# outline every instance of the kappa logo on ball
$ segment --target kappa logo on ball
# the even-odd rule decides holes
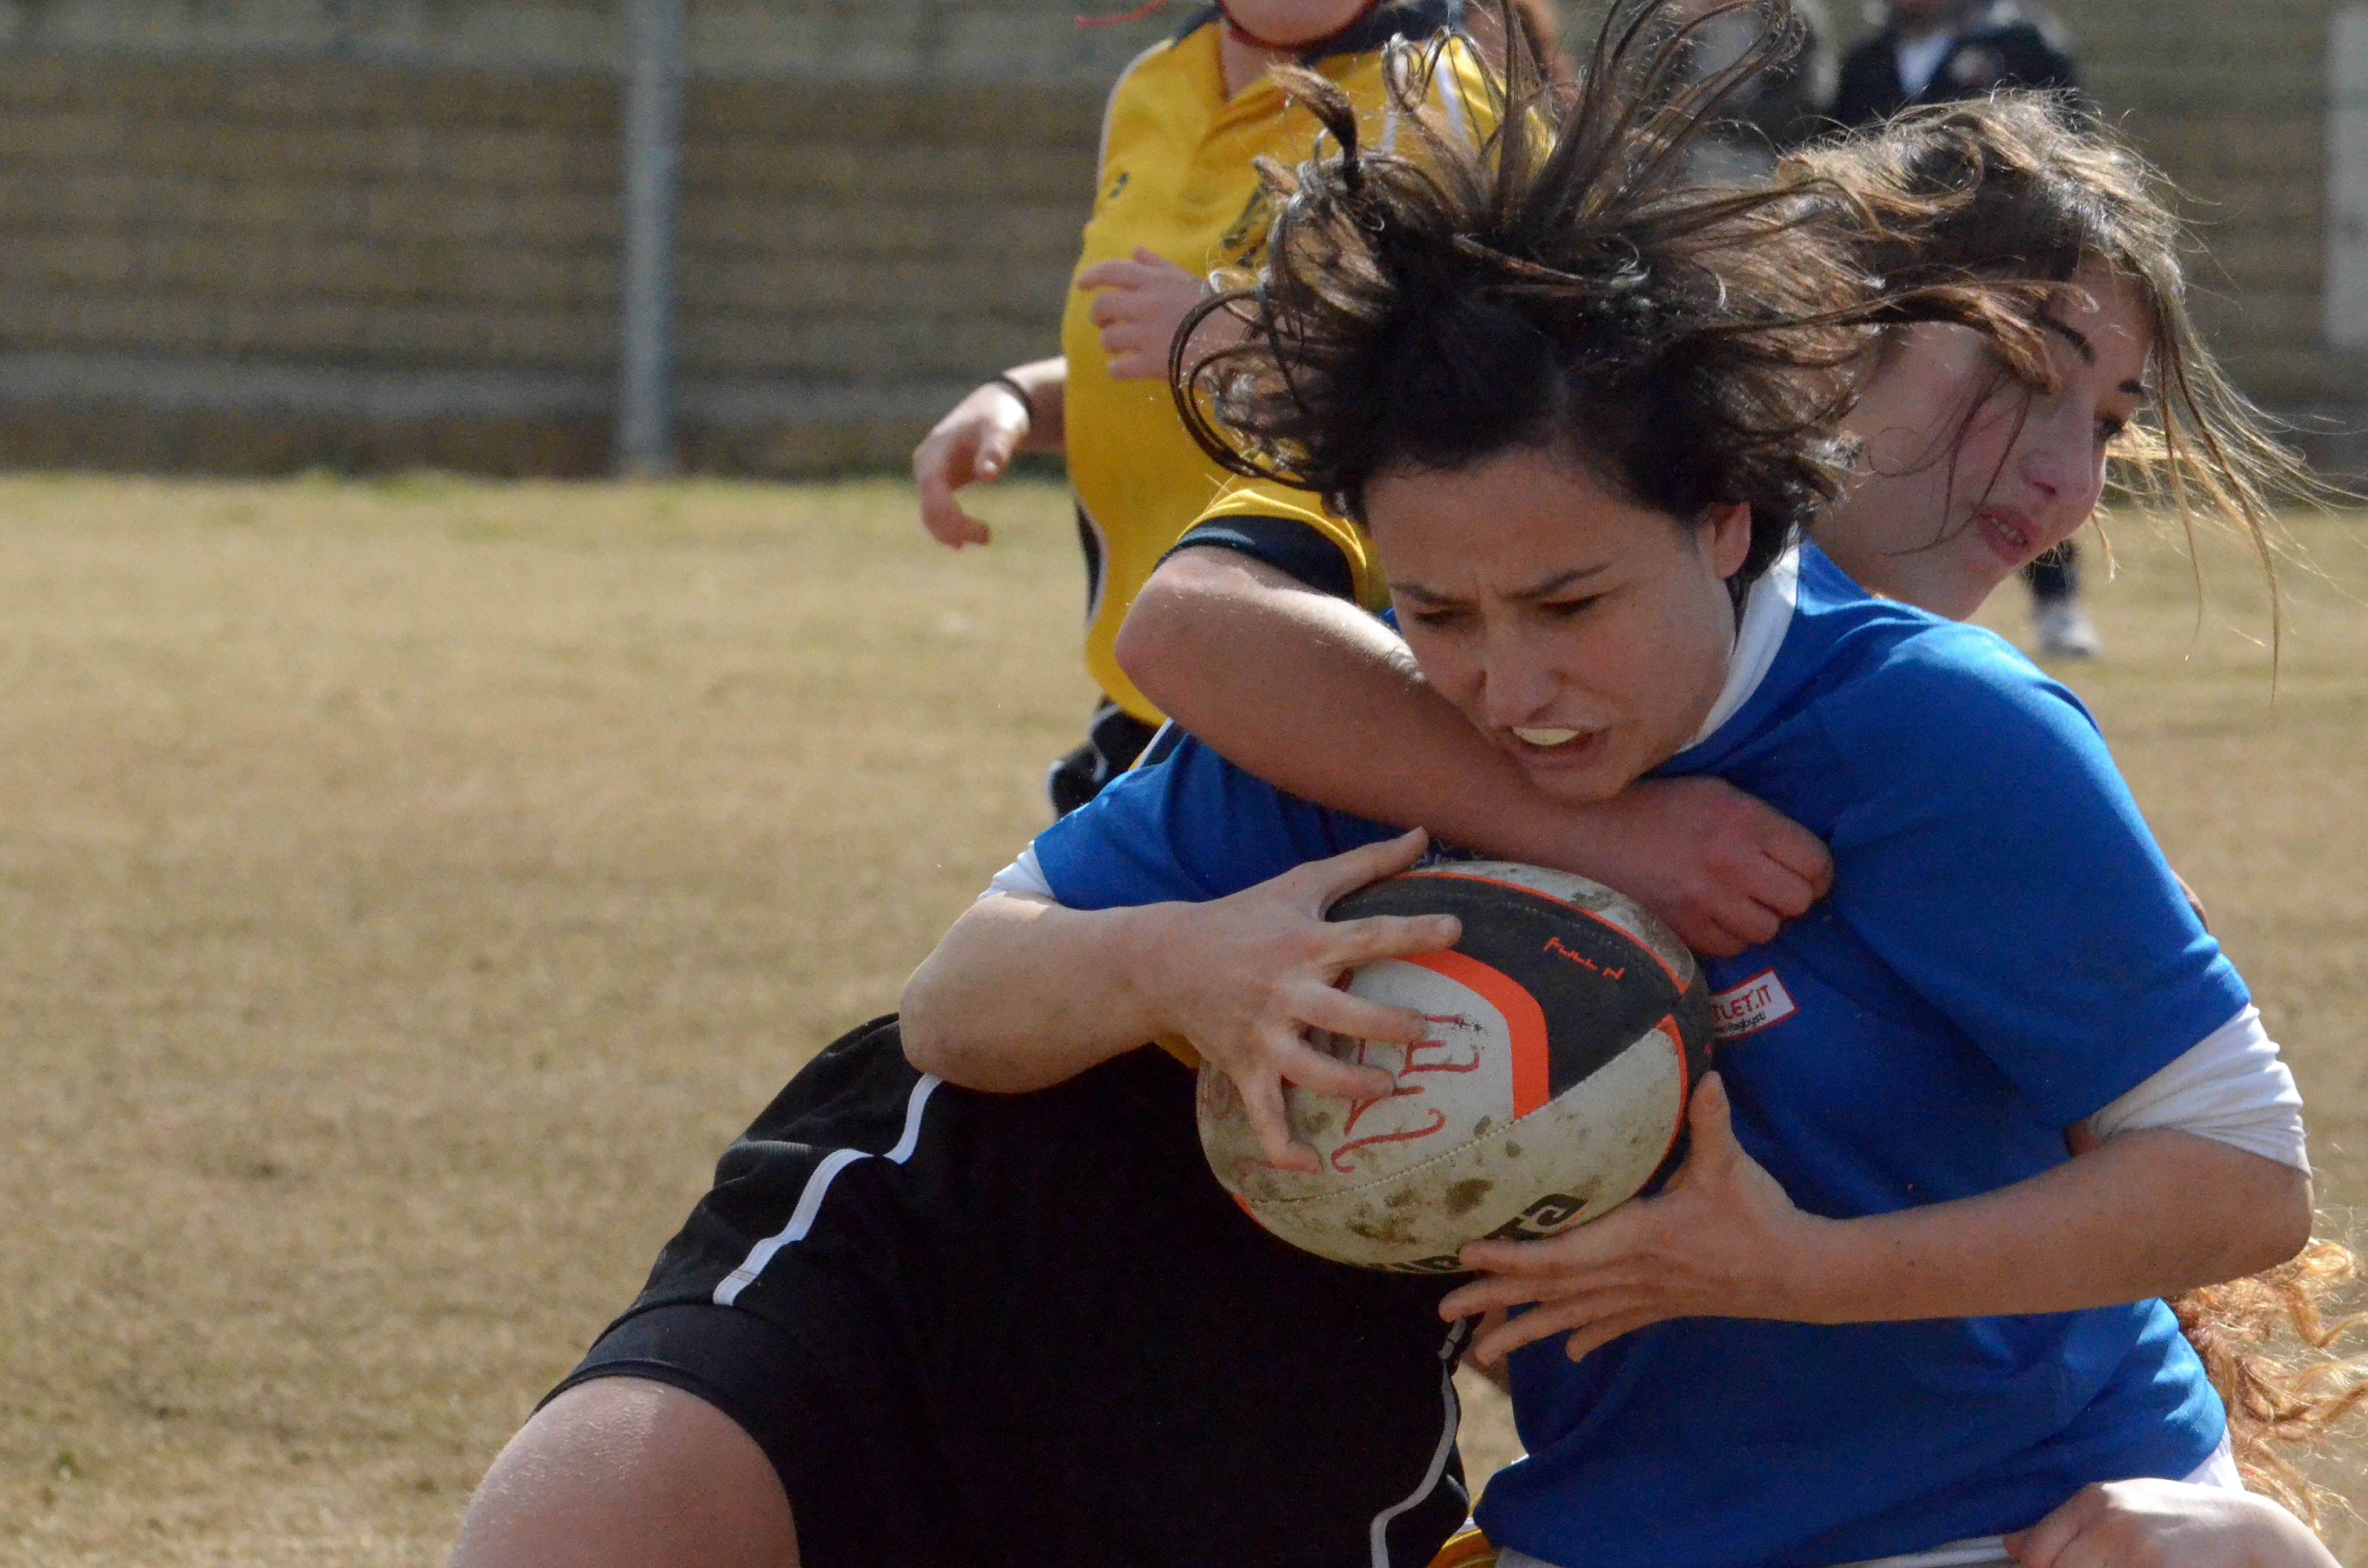
[[[1792,1017],[1798,1008],[1772,967],[1733,987],[1712,994],[1713,1036],[1722,1042],[1750,1035]]]

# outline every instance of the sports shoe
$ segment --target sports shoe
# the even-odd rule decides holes
[[[2036,605],[2034,618],[2041,652],[2046,657],[2064,660],[2094,658],[2101,653],[2101,642],[2093,626],[2076,600],[2057,600]]]

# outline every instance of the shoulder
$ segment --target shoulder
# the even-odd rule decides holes
[[[1363,119],[1372,120],[1385,147],[1394,141],[1400,94],[1417,87],[1428,119],[1434,116],[1437,128],[1454,138],[1471,142],[1490,130],[1497,111],[1491,73],[1469,37],[1459,30],[1461,6],[1434,0],[1402,0],[1401,4],[1379,6],[1314,63],[1347,94]],[[1411,57],[1392,54],[1386,47],[1396,40],[1417,45]],[[1405,68],[1425,73],[1412,80],[1392,74]]]
[[[1813,706],[1825,737],[1818,762],[1837,775],[1839,806],[1828,838],[1834,857],[1833,909],[1911,990],[1940,1010],[2060,1126],[2089,1115],[2203,1040],[2247,1002],[2243,983],[2194,917],[2096,725],[2078,699],[1990,632],[1938,620],[1896,631]]]
[[[1132,59],[1116,78],[1105,108],[1099,142],[1098,167],[1106,166],[1113,146],[1160,133],[1165,126],[1178,118],[1178,95],[1191,95],[1189,74],[1179,68],[1179,51],[1188,42],[1188,34],[1180,34],[1154,43]]]
[[[1501,113],[1500,96],[1495,85],[1495,77],[1472,41],[1460,34],[1446,40],[1428,85],[1427,99],[1450,134],[1474,143],[1493,131]]]
[[[1894,627],[1860,652],[1844,675],[1812,705],[1814,715],[1842,776],[1836,844],[1865,844],[1900,835],[1928,835],[1987,855],[2010,846],[2152,840],[2097,724],[2076,695],[2041,672],[2005,641],[1981,629],[1941,621],[1917,627]]]
[[[1114,81],[1106,105],[1104,131],[1107,136],[1111,121],[1132,111],[1149,112],[1157,109],[1164,95],[1175,89],[1181,73],[1178,70],[1178,52],[1181,40],[1170,38],[1154,43],[1131,59]]]
[[[1387,590],[1367,538],[1356,525],[1326,509],[1315,495],[1270,482],[1238,479],[1228,484],[1179,539],[1177,548],[1212,545],[1234,550],[1270,564],[1315,588],[1378,610],[1388,603]]]
[[[1381,0],[1324,50],[1325,57],[1375,54],[1395,38],[1418,42],[1456,33],[1465,19],[1465,8],[1460,0]]]
[[[1880,762],[1923,775],[1952,768],[1969,759],[2067,748],[2085,752],[2100,744],[2095,722],[2073,693],[2048,676],[2003,639],[1981,628],[1931,619],[1890,620],[1873,629],[1842,682],[1818,704],[1820,719],[1855,764]]]
[[[1837,767],[1846,771],[1835,804],[1897,798],[1946,801],[1984,790],[2004,767],[2049,775],[2112,775],[2112,765],[2094,721],[2077,698],[1995,633],[1867,594],[1813,546],[1803,551],[1795,609],[1774,684],[1784,712],[1803,714],[1823,735]]]
[[[1834,100],[1828,111],[1832,119],[1847,126],[1857,126],[1880,118],[1897,107],[1901,96],[1889,35],[1880,35],[1857,44],[1844,55],[1839,68]]]

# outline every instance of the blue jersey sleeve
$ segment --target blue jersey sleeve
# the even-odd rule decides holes
[[[1907,640],[1890,653],[1883,678],[1854,683],[1817,715],[1855,788],[1833,831],[1834,907],[1913,990],[1961,1028],[2011,1082],[2061,1126],[2082,1119],[2175,1060],[2240,1010],[2248,999],[2244,983],[2194,915],[2117,770],[2093,720],[2075,698],[1989,633],[1952,625]]]
[[[1189,736],[1157,764],[1137,768],[1114,782],[1085,807],[1056,823],[1033,841],[1039,865],[1060,903],[1077,910],[1125,907],[1168,901],[1200,902],[1226,896],[1304,864],[1395,835],[1396,830],[1292,797],[1240,769]]]

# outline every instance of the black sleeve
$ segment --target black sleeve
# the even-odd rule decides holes
[[[1835,101],[1828,111],[1831,119],[1845,126],[1856,128],[1884,119],[1906,102],[1898,82],[1890,34],[1884,33],[1862,42],[1848,52],[1840,68]]]
[[[2003,31],[1998,41],[2005,59],[2005,78],[1998,85],[2028,88],[2077,90],[2079,86],[2076,63],[2068,53],[2055,45],[2040,28],[2024,22]]]
[[[1303,520],[1281,517],[1246,516],[1223,517],[1201,522],[1189,530],[1167,554],[1191,548],[1212,546],[1235,551],[1283,573],[1315,591],[1354,602],[1357,594],[1352,565],[1337,542]]]

